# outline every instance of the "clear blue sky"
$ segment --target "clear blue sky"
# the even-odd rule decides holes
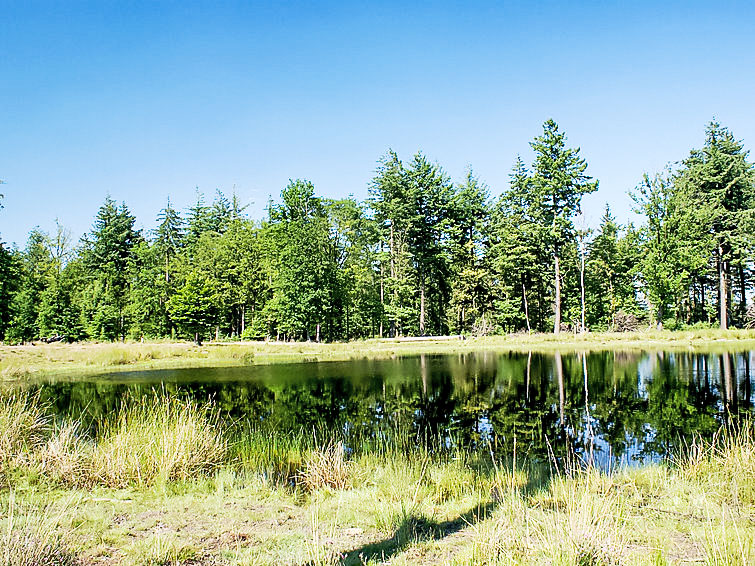
[[[22,245],[34,225],[51,231],[56,217],[78,237],[88,230],[106,194],[127,204],[147,230],[168,196],[181,209],[194,202],[196,185],[210,197],[217,187],[250,203],[251,217],[261,218],[269,196],[277,197],[289,178],[310,178],[320,195],[365,197],[378,158],[391,146],[405,159],[420,148],[457,180],[470,164],[496,195],[504,188],[517,153],[530,161],[529,143],[549,116],[555,119],[587,160],[601,190],[585,202],[587,221],[596,224],[607,201],[622,221],[630,217],[631,202],[626,194],[646,171],[655,171],[703,143],[704,126],[714,115],[750,148],[755,146],[755,9],[751,2],[586,2],[576,7],[567,2],[287,3],[20,2],[0,0],[0,173],[5,209],[0,212],[0,238]]]

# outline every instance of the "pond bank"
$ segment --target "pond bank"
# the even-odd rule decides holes
[[[313,361],[341,361],[353,359],[378,359],[421,354],[452,354],[479,351],[516,351],[551,352],[557,350],[567,351],[632,350],[685,350],[714,351],[728,349],[755,349],[755,330],[731,330],[725,331],[705,329],[690,331],[652,331],[625,333],[588,333],[583,335],[565,334],[520,334],[451,340],[405,341],[379,339],[327,344],[310,342],[209,342],[201,346],[183,342],[152,342],[45,344],[14,346],[0,346],[0,379],[8,381],[68,374],[91,375],[107,371],[214,367]]]
[[[271,455],[270,447],[281,447],[280,439],[238,442],[219,425],[214,407],[158,398],[114,416],[95,439],[74,423],[51,423],[33,396],[16,395],[0,402],[0,557],[7,566],[27,564],[190,565],[292,564],[296,565],[379,564],[467,565],[552,564],[574,565],[751,564],[755,554],[755,434],[749,422],[736,431],[724,431],[711,443],[698,443],[672,463],[606,472],[552,461],[545,466],[501,454],[487,460],[466,452],[434,453],[418,446],[409,452],[386,446],[381,451],[348,456],[336,442],[291,445]],[[286,460],[273,475],[269,464]]]

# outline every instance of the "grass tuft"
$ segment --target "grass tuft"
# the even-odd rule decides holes
[[[142,485],[175,480],[184,481],[211,474],[224,463],[227,450],[227,442],[223,436],[218,413],[209,404],[200,406],[195,402],[162,395],[146,397],[122,411],[114,422],[108,424],[92,455],[91,472],[102,484],[114,487],[124,487],[130,485]]]
[[[0,397],[0,481],[7,477],[8,472],[22,459],[43,443],[49,420],[45,416],[45,408],[39,401],[38,397],[24,393],[17,393],[7,396]]]
[[[16,508],[14,495],[12,492],[6,512],[0,514],[0,525],[4,524],[0,530],[0,566],[76,566],[80,564],[75,554],[69,550],[64,543],[61,535],[57,530],[57,523],[52,516],[44,511]]]
[[[304,469],[300,471],[297,477],[299,485],[310,491],[324,488],[337,489],[345,489],[350,486],[352,464],[346,458],[343,442],[331,442],[321,448],[312,451],[306,456]]]

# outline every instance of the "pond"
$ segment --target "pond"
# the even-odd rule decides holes
[[[671,457],[698,437],[709,438],[724,424],[753,412],[753,351],[719,353],[612,351],[591,353],[479,353],[455,355],[427,355],[391,359],[263,365],[229,368],[119,372],[78,379],[74,376],[33,385],[58,417],[80,419],[95,432],[99,423],[123,406],[155,391],[214,402],[227,422],[262,427],[273,435],[306,431],[321,435],[330,433],[344,441],[349,450],[367,450],[388,442],[398,446],[424,445],[434,450],[477,450],[544,461],[564,459],[571,453],[605,468]]]

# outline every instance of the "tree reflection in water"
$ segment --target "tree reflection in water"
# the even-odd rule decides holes
[[[752,411],[751,352],[708,354],[681,352],[601,352],[585,354],[563,351],[552,354],[528,353],[433,355],[383,360],[286,364],[232,368],[131,372],[35,384],[59,418],[79,418],[96,436],[99,424],[121,407],[155,391],[214,401],[230,423],[244,422],[265,427],[271,434],[298,431],[327,431],[344,440],[351,450],[370,450],[387,444],[408,449],[423,445],[432,450],[467,449],[510,455],[516,450],[526,458],[547,460],[551,449],[559,461],[573,454],[604,467],[671,456],[694,436],[711,437],[721,425]]]

